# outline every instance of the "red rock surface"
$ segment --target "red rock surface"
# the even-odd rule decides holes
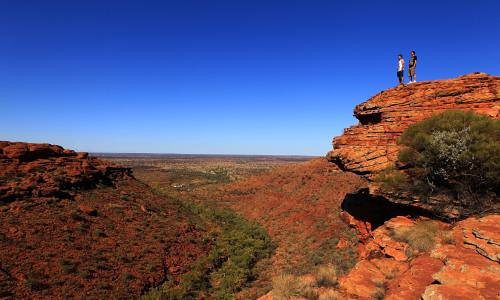
[[[479,300],[483,300],[487,299],[481,296],[478,290],[470,286],[458,285],[430,285],[425,291],[421,298],[421,299],[426,300],[472,300],[470,299]],[[494,298],[487,298],[488,299],[496,299]]]
[[[455,239],[455,244],[449,244],[441,245],[431,252],[431,256],[439,259],[444,262],[444,267],[438,272],[433,275],[434,280],[439,283],[443,287],[429,287],[429,291],[426,290],[427,299],[439,299],[437,298],[431,298],[442,294],[442,299],[450,299],[450,292],[455,287],[460,286],[465,287],[469,291],[475,290],[475,294],[482,296],[475,299],[494,299],[500,297],[500,267],[497,259],[499,254],[500,234],[500,215],[490,215],[480,218],[469,218],[457,223],[453,230],[453,235]],[[475,232],[479,234],[473,238],[470,234]],[[483,242],[486,236],[488,242]],[[455,295],[459,295],[459,290],[457,290]]]
[[[465,247],[473,249],[480,254],[493,261],[500,262],[500,244],[497,242],[500,241],[500,233],[498,230],[498,223],[499,219],[497,215],[491,215],[480,219],[470,218],[458,223],[457,227],[461,229],[462,231]]]
[[[208,251],[209,245],[204,240],[204,231],[194,226],[185,211],[180,210],[177,204],[152,192],[149,187],[133,178],[129,169],[112,166],[98,159],[53,145],[0,142],[0,299],[61,299],[65,298],[112,299],[138,298],[145,290],[166,280],[168,273],[174,281],[189,268],[189,264]]]
[[[405,271],[408,267],[406,263],[396,261],[396,260],[385,258],[377,258],[369,260],[362,260],[345,276],[339,279],[339,284],[341,291],[347,294],[349,298],[354,297],[365,299],[369,299],[376,298],[377,294],[384,295],[384,286],[390,277],[391,279],[398,274]]]
[[[432,249],[426,252],[419,253],[416,257],[410,256],[403,260],[387,252],[385,248],[395,242],[389,230],[410,228],[418,222],[404,217],[397,217],[389,220],[369,234],[373,240],[373,245],[377,245],[378,249],[371,252],[360,260],[347,274],[339,278],[339,283],[335,290],[338,299],[364,299],[413,300],[424,299],[428,300],[461,299],[500,299],[500,267],[497,261],[488,257],[495,258],[498,253],[498,249],[490,249],[494,245],[499,245],[500,215],[490,215],[480,218],[469,218],[458,223],[451,228],[440,221],[435,221],[437,225],[443,225],[436,233]],[[482,232],[481,237],[476,237],[479,241],[471,241],[469,236],[471,232]],[[325,291],[323,287],[311,286],[319,294]],[[273,300],[272,292],[261,299]],[[487,236],[488,244],[480,242]],[[450,234],[446,239],[444,233]],[[385,244],[379,243],[381,239]]]
[[[384,295],[385,299],[498,299],[500,295],[500,267],[497,259],[499,252],[498,246],[500,239],[500,215],[490,215],[480,218],[468,218],[454,225],[447,239],[443,238],[442,233],[448,230],[445,225],[436,235],[434,248],[429,252],[422,253],[415,257],[398,256],[404,254],[388,251],[388,245],[400,244],[402,248],[406,248],[407,244],[393,240],[390,233],[391,228],[411,227],[414,222],[404,217],[397,217],[390,220],[370,233],[371,239],[367,241],[363,249],[365,255],[353,270],[339,280],[340,284],[340,292],[364,299],[370,298],[377,294]],[[375,258],[377,253],[381,254],[383,258]],[[387,270],[391,273],[387,277]],[[436,224],[444,224],[437,221]]]
[[[388,257],[390,257],[398,261],[408,261],[407,253],[407,244],[403,242],[394,240],[391,236],[391,232],[414,226],[415,222],[403,216],[399,216],[389,220],[382,226],[376,229],[370,234],[371,238],[366,244],[361,254],[360,252],[360,258],[365,258],[371,256],[375,253],[379,252]]]
[[[343,135],[333,139],[334,150],[327,155],[330,161],[336,162],[346,170],[361,174],[371,175],[380,171],[394,163],[399,150],[396,140],[408,126],[429,117],[434,114],[450,109],[471,110],[496,118],[500,117],[500,77],[488,75],[484,73],[473,73],[453,79],[420,82],[394,88],[382,92],[355,107],[354,114],[359,121],[358,125],[345,129]]]
[[[431,276],[441,269],[443,265],[441,260],[425,255],[421,255],[411,261],[407,270],[397,276],[387,284],[387,290],[385,294],[386,295],[385,299],[389,300],[410,299],[418,299],[427,286],[431,285],[434,280]]]
[[[0,141],[0,203],[7,202],[22,198],[37,197],[51,197],[68,198],[74,190],[96,187],[97,184],[110,185],[115,179],[130,176],[132,171],[128,168],[116,167],[98,159],[89,157],[87,153],[77,153],[71,150],[67,150],[57,145]]]

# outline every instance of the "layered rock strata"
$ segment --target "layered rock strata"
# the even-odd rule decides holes
[[[335,162],[345,170],[365,175],[369,177],[390,166],[395,162],[399,148],[396,141],[403,131],[411,125],[443,111],[452,109],[461,110],[471,110],[497,119],[500,115],[500,77],[481,73],[473,73],[453,79],[420,82],[394,88],[379,93],[368,100],[356,106],[354,110],[354,116],[359,120],[359,124],[345,129],[343,134],[333,139],[333,149],[327,156],[329,160]]]

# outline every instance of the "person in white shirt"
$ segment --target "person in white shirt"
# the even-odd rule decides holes
[[[401,85],[405,83],[403,83],[404,73],[404,60],[402,55],[400,53],[398,56],[398,63],[397,76],[399,80],[399,84]]]

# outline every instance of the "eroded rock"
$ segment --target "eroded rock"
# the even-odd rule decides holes
[[[330,161],[334,161],[346,170],[365,175],[369,177],[395,163],[399,149],[397,139],[405,129],[411,125],[443,111],[452,109],[471,110],[497,119],[500,115],[500,77],[481,73],[473,73],[453,79],[420,82],[405,86],[399,86],[379,93],[367,101],[356,106],[354,110],[354,116],[359,120],[359,124],[346,129],[342,135],[334,138],[333,143],[334,149],[326,155]]]
[[[500,216],[496,215],[489,215],[491,216],[484,217],[480,219],[470,218],[463,221],[458,224],[458,227],[461,228],[463,236],[463,240],[466,247],[476,250],[480,254],[489,259],[500,263],[500,233],[498,230],[498,225],[500,221]]]
[[[116,167],[96,158],[89,157],[87,153],[78,153],[68,150],[56,145],[1,141],[0,146],[0,202],[8,202],[23,198],[36,197],[68,197],[70,191],[77,189],[93,188],[98,184],[112,184],[114,179],[124,177],[131,176],[131,168]]]

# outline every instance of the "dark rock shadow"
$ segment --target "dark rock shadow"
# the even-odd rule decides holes
[[[412,218],[420,216],[432,217],[429,213],[424,210],[406,205],[391,202],[381,196],[375,196],[370,194],[367,188],[362,188],[355,193],[347,194],[342,203],[341,208],[358,220],[370,223],[373,230],[382,225],[386,221],[397,216],[407,216]]]

